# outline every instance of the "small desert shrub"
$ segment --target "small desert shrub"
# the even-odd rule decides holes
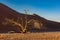
[[[7,33],[15,33],[15,31],[10,31]]]

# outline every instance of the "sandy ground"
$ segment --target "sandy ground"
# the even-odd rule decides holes
[[[0,35],[0,40],[60,40],[60,32],[43,32],[41,33],[24,33],[26,34],[20,33],[4,33],[6,34],[2,33]]]

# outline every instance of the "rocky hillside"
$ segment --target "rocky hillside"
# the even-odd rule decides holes
[[[20,32],[21,29],[22,31],[23,27],[24,29],[27,24],[27,28],[26,26],[27,30],[27,31],[34,32],[48,31],[60,31],[60,23],[48,20],[40,16],[39,16],[36,14],[31,15],[27,14],[20,13],[12,9],[5,5],[1,3],[0,4],[0,32],[6,32],[11,31]]]

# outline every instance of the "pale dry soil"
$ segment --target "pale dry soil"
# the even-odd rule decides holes
[[[42,32],[38,33],[23,33],[25,34],[21,33],[0,33],[0,40],[60,40],[60,32]]]

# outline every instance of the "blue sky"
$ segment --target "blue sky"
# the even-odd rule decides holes
[[[0,0],[0,3],[2,3],[17,11],[23,13],[24,13],[25,8],[27,11],[28,9],[28,13],[31,14],[35,13],[49,20],[51,20],[55,21],[60,22],[60,1],[58,0]]]

